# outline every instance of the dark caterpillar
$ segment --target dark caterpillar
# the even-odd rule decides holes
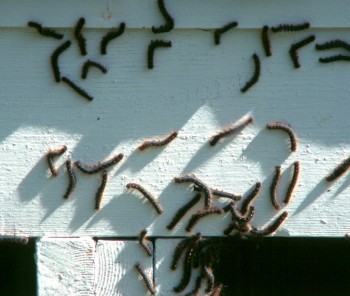
[[[58,171],[55,167],[53,163],[53,159],[58,156],[60,156],[66,152],[67,148],[68,147],[64,145],[62,146],[57,148],[53,150],[49,150],[47,154],[46,155],[48,165],[52,176],[56,176],[58,175]]]
[[[33,21],[29,21],[28,24],[29,27],[32,27],[36,29],[40,35],[47,37],[50,37],[61,40],[63,38],[63,34],[60,34],[56,32],[53,30],[43,27],[42,26],[42,25],[38,23]]]
[[[253,57],[255,69],[254,67],[254,73],[251,79],[247,82],[243,88],[241,88],[241,92],[245,92],[250,88],[259,80],[260,74],[260,61],[259,57],[255,52],[252,57]]]
[[[335,39],[337,40],[332,40],[324,43],[322,44],[316,44],[315,48],[318,50],[326,50],[336,48],[342,48],[347,50],[350,51],[350,44],[349,44],[346,42],[339,39]]]
[[[269,31],[269,27],[268,26],[264,26],[261,33],[262,42],[265,53],[266,56],[270,56],[272,55],[271,50],[271,46],[268,31]]]
[[[330,182],[334,181],[335,180],[344,174],[350,167],[350,157],[341,162],[326,178],[327,181]]]
[[[102,55],[108,54],[107,53],[107,46],[110,41],[117,38],[123,34],[125,30],[125,23],[123,22],[121,23],[120,23],[119,27],[117,30],[108,32],[102,39],[100,45],[100,51]]]
[[[155,33],[161,33],[170,32],[174,27],[174,21],[173,19],[167,11],[164,4],[164,0],[158,0],[158,6],[161,13],[166,22],[165,25],[163,25],[157,28],[153,26],[152,27],[152,32]]]
[[[307,37],[304,39],[291,45],[289,52],[291,58],[293,62],[295,68],[300,68],[300,65],[297,50],[301,48],[314,41],[316,36],[312,35],[308,37]]]
[[[247,215],[245,216],[247,217],[242,217],[238,214],[237,214],[235,209],[233,205],[232,204],[230,211],[231,209],[232,219],[232,220],[237,222],[240,223],[247,223],[251,221],[255,214],[255,210],[254,206],[252,206],[250,207]]]
[[[159,47],[162,47],[167,48],[172,46],[172,45],[171,41],[157,40],[152,40],[148,47],[148,69],[153,69],[154,65],[153,63],[154,55],[154,50]]]
[[[294,152],[297,150],[297,138],[296,134],[289,124],[281,122],[272,122],[268,124],[265,126],[269,129],[276,129],[281,130],[287,133],[290,139],[291,145],[291,151]]]
[[[278,32],[283,32],[298,31],[307,29],[310,27],[310,23],[306,22],[305,23],[297,24],[282,24],[278,26],[274,27],[271,28],[271,31],[275,33]]]
[[[238,22],[231,22],[220,28],[214,31],[214,41],[216,45],[219,45],[220,43],[220,39],[222,34],[228,31],[233,28],[234,28],[238,26]]]
[[[275,174],[270,187],[270,195],[272,204],[275,209],[278,210],[280,209],[280,204],[279,206],[277,195],[278,187],[281,175],[281,166],[276,166],[275,169]]]
[[[89,60],[85,62],[82,68],[81,77],[82,79],[86,79],[87,77],[88,71],[90,67],[94,67],[98,69],[103,73],[107,73],[107,68],[100,64],[96,62]]]
[[[156,288],[155,290],[154,285],[151,280],[147,275],[143,267],[142,267],[140,263],[137,263],[134,265],[137,270],[141,276],[147,288],[147,290],[152,294],[150,295],[155,295],[156,293]]]
[[[187,226],[186,227],[186,231],[189,232],[190,232],[197,222],[202,218],[212,214],[217,214],[221,215],[225,213],[224,212],[221,208],[215,207],[211,207],[211,208],[199,211],[195,214],[193,214],[189,221]]]
[[[56,82],[60,82],[61,79],[60,74],[58,63],[59,56],[66,50],[70,47],[71,43],[72,42],[68,40],[62,44],[52,53],[51,58],[51,63],[53,72],[55,79]]]
[[[158,147],[166,145],[173,141],[177,136],[179,132],[175,131],[171,133],[166,137],[162,139],[152,140],[147,140],[142,143],[138,148],[138,149],[142,151],[143,150],[150,147]]]
[[[286,195],[284,201],[285,204],[288,204],[290,201],[291,200],[294,189],[297,183],[300,170],[300,165],[299,161],[295,161],[293,164],[293,173],[292,178],[288,187]]]
[[[72,81],[66,77],[62,77],[61,80],[64,82],[80,95],[85,98],[89,101],[92,101],[93,99],[94,98],[90,95],[83,89],[78,86]]]
[[[250,231],[250,233],[258,237],[265,236],[269,235],[275,232],[279,228],[286,218],[287,218],[288,214],[287,212],[283,212],[277,219],[265,228],[264,229],[260,229],[252,228]]]
[[[105,169],[102,173],[102,180],[100,185],[96,193],[95,200],[95,210],[100,210],[100,207],[104,191],[107,183],[108,177],[107,171]]]
[[[63,197],[64,199],[68,199],[74,190],[76,186],[76,176],[73,168],[72,167],[71,160],[67,160],[66,163],[66,167],[69,179],[69,184],[67,188],[66,192]]]
[[[253,201],[259,194],[261,190],[262,186],[261,182],[257,182],[255,185],[255,186],[251,193],[243,200],[240,211],[242,215],[246,215],[247,212],[250,207],[250,206]]]
[[[143,248],[147,255],[151,257],[152,255],[152,249],[148,240],[146,239],[147,231],[146,229],[143,229],[140,233],[138,240],[142,248]]]
[[[74,35],[76,40],[77,40],[81,55],[85,56],[87,54],[86,47],[86,40],[82,34],[82,29],[85,23],[85,18],[80,18],[77,23],[74,29]]]
[[[101,163],[91,166],[84,166],[78,161],[75,162],[75,166],[82,172],[86,174],[95,174],[108,168],[116,164],[123,159],[124,155],[123,153],[119,153],[110,159]]]
[[[319,62],[323,63],[327,63],[341,61],[350,61],[350,56],[340,55],[336,55],[334,56],[323,58],[319,58]]]

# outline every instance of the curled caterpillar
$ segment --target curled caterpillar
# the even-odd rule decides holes
[[[154,50],[157,48],[162,47],[167,48],[172,46],[172,45],[171,41],[157,40],[152,40],[148,47],[148,69],[153,69],[154,65],[153,63],[154,55]]]
[[[236,211],[233,205],[232,204],[230,211],[231,209],[232,219],[232,220],[237,222],[240,223],[247,223],[251,221],[255,214],[255,210],[254,206],[252,206],[250,207],[246,216],[247,217],[241,217]]]
[[[158,214],[162,214],[164,210],[159,202],[153,195],[140,185],[135,183],[128,183],[126,186],[127,189],[135,189],[139,191],[151,204],[157,212]]]
[[[221,139],[225,137],[229,136],[238,132],[244,128],[249,124],[253,123],[253,121],[254,121],[252,116],[250,116],[248,117],[240,120],[233,123],[226,127],[221,131],[216,134],[217,135],[212,136],[209,142],[211,146],[212,146],[216,145],[219,141]]]
[[[51,63],[54,76],[56,82],[60,82],[61,78],[61,77],[58,64],[58,60],[61,54],[70,47],[71,43],[72,42],[68,40],[62,44],[57,48],[55,50],[52,54],[51,57]]]
[[[332,56],[324,58],[319,58],[319,62],[323,63],[327,63],[341,61],[350,61],[350,56],[342,55],[334,55],[336,56]]]
[[[275,169],[275,174],[270,187],[270,195],[272,204],[275,209],[278,210],[280,209],[280,204],[279,206],[277,195],[278,187],[281,175],[281,166],[276,166]]]
[[[68,147],[64,145],[52,150],[49,150],[46,155],[47,162],[52,176],[56,176],[58,175],[58,171],[55,167],[53,162],[54,158],[60,156],[66,152],[67,148]]]
[[[197,222],[202,218],[212,214],[217,214],[221,215],[225,213],[224,212],[221,208],[215,207],[211,207],[211,208],[199,211],[195,214],[193,214],[189,221],[187,226],[186,227],[186,231],[190,232]]]
[[[69,184],[67,188],[66,192],[63,197],[64,199],[68,199],[74,190],[76,185],[76,176],[73,168],[72,167],[71,160],[67,160],[66,163],[66,167],[69,179]]]
[[[198,187],[204,192],[205,198],[205,208],[209,208],[211,206],[212,194],[210,189],[208,185],[198,178],[193,174],[189,174],[181,177],[175,177],[174,180],[177,183],[192,183]]]
[[[254,63],[254,73],[250,80],[247,82],[243,88],[241,88],[241,92],[245,92],[250,88],[259,80],[260,74],[260,61],[259,57],[255,52],[252,57],[253,57]]]
[[[234,21],[227,24],[221,28],[215,30],[214,33],[214,41],[216,45],[219,45],[220,43],[220,39],[222,34],[238,26],[238,22],[236,22]]]
[[[199,233],[196,234],[190,237],[184,239],[179,242],[175,248],[175,250],[172,258],[171,267],[170,265],[171,270],[176,270],[178,263],[182,255],[187,248],[193,245],[193,244],[201,239],[201,234]]]
[[[300,68],[299,58],[298,55],[297,51],[302,47],[303,47],[312,42],[315,40],[315,36],[313,35],[310,36],[305,38],[300,41],[293,44],[291,46],[289,50],[289,53],[295,68]]]
[[[327,177],[326,175],[326,179],[329,183],[330,182],[334,181],[345,173],[350,167],[350,157],[341,162]]]
[[[189,210],[200,200],[202,194],[198,193],[187,203],[177,211],[172,220],[168,225],[167,228],[168,230],[172,230],[176,225]]]
[[[272,122],[266,125],[267,128],[270,129],[275,130],[273,129],[281,130],[287,133],[290,139],[291,145],[291,151],[294,152],[297,150],[297,138],[296,134],[290,125],[286,123],[276,121],[278,122]]]
[[[42,25],[38,23],[33,21],[29,21],[28,24],[29,27],[32,27],[36,29],[40,35],[47,37],[51,37],[59,40],[63,38],[63,34],[60,34],[51,29],[50,29],[43,27],[42,26]]]
[[[77,40],[81,55],[85,56],[87,54],[86,47],[86,40],[82,34],[82,29],[85,23],[85,18],[80,18],[77,23],[74,29],[74,35],[76,39]]]
[[[137,263],[134,265],[137,270],[141,276],[146,286],[148,291],[149,291],[151,295],[155,295],[156,294],[156,290],[154,286],[154,285],[151,280],[146,273],[144,269],[141,265],[140,263]]]
[[[101,163],[91,166],[84,166],[78,161],[75,162],[75,166],[82,172],[86,174],[95,174],[108,168],[116,164],[123,159],[124,155],[123,153],[119,153],[110,159]]]
[[[170,32],[174,27],[174,21],[166,9],[164,4],[164,0],[158,0],[158,6],[161,13],[166,22],[165,25],[163,25],[157,28],[157,27],[152,26],[152,32],[155,33],[161,33]]]
[[[117,38],[123,34],[125,30],[125,23],[123,22],[121,23],[120,23],[119,27],[117,30],[109,32],[102,38],[100,45],[100,51],[102,55],[108,54],[107,53],[107,46],[110,41]]]
[[[108,178],[108,174],[106,170],[105,169],[102,173],[102,180],[100,185],[96,193],[95,200],[95,210],[100,210],[100,207],[103,195],[107,182]]]
[[[274,27],[271,28],[271,31],[275,33],[280,32],[300,31],[303,30],[307,29],[310,27],[310,23],[306,22],[305,23],[295,24],[282,24],[278,26]]]
[[[261,33],[262,42],[265,53],[266,56],[270,56],[272,55],[271,50],[271,46],[268,31],[269,31],[269,27],[268,26],[264,26]]]
[[[150,246],[150,242],[146,239],[147,231],[146,229],[143,229],[140,233],[138,240],[140,244],[145,251],[147,255],[151,257],[152,255],[152,248]]]
[[[240,211],[242,215],[246,215],[247,212],[250,207],[250,206],[253,201],[259,194],[261,192],[262,186],[261,182],[257,182],[254,188],[248,196],[243,200]]]
[[[284,203],[287,204],[289,203],[292,197],[292,195],[297,183],[300,170],[300,165],[299,161],[295,161],[293,164],[293,174],[285,196]]]
[[[350,44],[346,42],[339,39],[335,39],[337,40],[332,40],[324,43],[322,44],[316,44],[315,48],[318,50],[326,50],[336,48],[342,48],[347,50],[350,51]]]
[[[168,144],[174,140],[177,137],[178,133],[177,131],[174,131],[164,138],[163,139],[151,140],[147,140],[142,143],[138,148],[138,149],[142,151],[143,150],[150,147],[157,147],[164,146]]]
[[[93,99],[93,97],[86,92],[86,91],[78,86],[71,80],[66,77],[62,77],[61,80],[64,82],[80,95],[85,98],[89,101],[92,101]]]
[[[287,218],[288,214],[287,212],[283,212],[280,216],[276,218],[277,219],[265,228],[261,229],[252,228],[250,231],[250,233],[258,237],[265,236],[269,235],[275,232],[279,228],[286,218]]]
[[[107,73],[107,68],[100,64],[96,62],[89,60],[85,62],[82,68],[81,77],[82,79],[86,79],[87,77],[88,71],[90,67],[94,67],[98,69],[103,73]]]

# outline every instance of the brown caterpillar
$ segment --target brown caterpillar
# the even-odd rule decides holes
[[[158,0],[158,6],[161,13],[166,22],[166,24],[161,26],[157,28],[153,26],[152,27],[152,32],[155,33],[161,33],[170,32],[174,27],[174,21],[173,19],[167,11],[164,4],[164,0]]]
[[[88,71],[90,67],[94,67],[98,69],[103,73],[107,73],[107,68],[100,64],[96,62],[89,60],[85,62],[82,68],[81,77],[82,79],[86,79],[87,77]]]
[[[140,232],[140,234],[138,239],[140,244],[145,251],[147,255],[151,257],[152,255],[152,248],[150,246],[150,242],[146,239],[147,231],[148,230],[144,229]]]
[[[137,270],[141,276],[146,286],[148,291],[153,295],[157,294],[156,293],[156,288],[155,290],[154,285],[151,280],[147,275],[144,269],[141,265],[140,263],[137,263],[134,265]]]
[[[53,162],[54,158],[60,156],[66,152],[67,148],[67,146],[63,145],[53,150],[49,150],[47,154],[46,155],[47,162],[52,176],[58,176],[58,168],[56,171],[56,169]]]
[[[82,29],[85,23],[85,18],[80,18],[77,23],[74,29],[74,35],[76,39],[77,40],[81,55],[85,56],[87,54],[86,47],[86,40],[83,36],[82,33]]]
[[[151,140],[147,140],[142,143],[138,148],[138,149],[142,151],[147,148],[152,147],[157,147],[164,146],[168,144],[174,140],[177,137],[178,133],[177,131],[174,131],[164,138],[163,139]]]
[[[312,42],[315,40],[315,36],[313,35],[310,36],[305,38],[300,41],[293,44],[291,46],[289,50],[289,53],[295,68],[300,68],[300,65],[297,51],[302,47],[303,47]]]
[[[280,204],[279,206],[277,195],[278,187],[281,175],[281,166],[276,166],[275,169],[275,174],[270,187],[270,195],[272,204],[275,209],[278,210],[280,209]]]
[[[326,178],[327,181],[330,182],[334,181],[335,180],[344,174],[350,167],[350,157],[341,162]]]
[[[187,203],[177,211],[172,220],[167,227],[168,230],[172,230],[175,226],[188,211],[200,200],[202,194],[198,193]]]
[[[202,181],[193,174],[189,174],[181,177],[175,177],[174,180],[177,183],[193,183],[203,191],[205,196],[205,208],[210,208],[211,204],[212,196],[211,190],[210,190],[209,186]]]
[[[170,267],[172,270],[176,270],[178,263],[182,255],[186,249],[187,248],[195,243],[201,239],[201,234],[199,233],[196,234],[190,237],[186,238],[179,242],[175,249],[172,259],[172,262]]]
[[[350,61],[350,56],[340,55],[336,55],[334,56],[323,58],[319,58],[319,62],[323,63],[327,63],[341,61]]]
[[[125,23],[123,22],[121,22],[118,29],[115,31],[108,32],[102,39],[100,45],[100,51],[102,55],[108,54],[107,53],[107,46],[110,41],[117,38],[123,34],[125,30]]]
[[[231,193],[221,190],[210,188],[212,195],[219,197],[226,198],[230,199],[234,201],[239,201],[241,199],[241,195],[237,194]],[[196,191],[200,191],[202,190],[195,185],[194,184],[193,190]]]
[[[216,134],[217,135],[212,136],[209,142],[211,146],[213,146],[217,144],[220,139],[226,137],[235,133],[241,130],[254,121],[252,116],[247,117],[247,118],[242,120],[242,119],[235,122],[226,127],[221,131]]]
[[[222,34],[228,31],[233,28],[237,27],[238,26],[238,22],[231,22],[220,28],[215,30],[214,33],[214,41],[216,45],[219,45],[220,43],[220,39]]]
[[[281,130],[287,133],[290,139],[291,145],[291,151],[294,152],[297,150],[297,138],[296,134],[290,125],[286,123],[276,121],[278,122],[272,122],[266,125],[267,128],[270,129],[274,129]]]
[[[342,48],[347,50],[350,51],[350,44],[349,44],[346,42],[339,39],[335,39],[337,40],[332,40],[324,43],[322,44],[316,44],[315,48],[318,50],[326,50],[336,48]]]
[[[235,209],[233,205],[232,204],[230,211],[231,209],[232,219],[232,220],[237,222],[240,223],[247,223],[251,221],[254,216],[255,212],[255,210],[254,206],[252,206],[250,207],[247,215],[245,216],[247,217],[242,217],[238,214],[237,214]]]
[[[73,168],[72,167],[71,160],[67,160],[66,163],[66,167],[69,179],[69,184],[67,188],[66,192],[63,197],[64,199],[68,199],[74,190],[76,185],[76,176]]]
[[[293,164],[293,173],[292,178],[288,187],[284,201],[285,204],[288,204],[290,201],[291,200],[294,189],[297,183],[300,170],[300,165],[299,161],[295,161]]]
[[[54,76],[56,82],[60,82],[61,78],[58,63],[59,56],[66,50],[70,47],[71,43],[72,42],[68,40],[62,44],[52,53],[51,58],[51,63]]]
[[[274,27],[271,28],[272,32],[276,33],[277,32],[281,32],[298,31],[307,29],[310,27],[310,23],[306,22],[305,23],[297,24],[282,24],[278,26]]]
[[[59,40],[63,38],[63,35],[58,33],[53,30],[43,27],[42,26],[42,25],[38,23],[33,21],[29,21],[28,24],[29,27],[32,27],[36,29],[40,35],[47,37],[51,37]]]
[[[214,288],[215,280],[212,270],[206,266],[203,266],[202,271],[204,275],[207,279],[207,282],[208,284],[206,289],[205,292],[208,293],[212,292]]]
[[[123,159],[124,155],[123,153],[119,153],[110,159],[101,163],[91,166],[84,166],[78,161],[75,162],[75,166],[82,172],[86,174],[95,174],[108,168],[116,164]]]
[[[108,178],[108,174],[106,170],[105,169],[102,173],[102,180],[100,185],[96,193],[95,200],[95,210],[100,210],[100,207],[103,195],[107,182]]]
[[[161,47],[167,48],[172,46],[172,45],[171,41],[157,40],[152,40],[149,45],[148,48],[148,69],[153,69],[154,65],[153,63],[154,55],[154,51],[156,48]]]
[[[260,65],[260,61],[259,57],[255,52],[252,56],[254,61],[254,71],[253,75],[249,81],[247,82],[243,88],[241,88],[241,92],[243,93],[245,92],[253,86],[259,80],[260,74],[260,70],[261,66]]]
[[[221,208],[215,207],[211,207],[211,208],[199,211],[195,214],[193,214],[189,221],[187,226],[186,227],[186,231],[189,232],[190,232],[197,222],[202,218],[212,214],[217,214],[221,215],[225,213],[224,212]]]
[[[280,226],[284,221],[287,218],[288,214],[287,212],[283,212],[280,216],[276,218],[277,219],[265,228],[264,229],[260,229],[252,228],[250,231],[251,234],[261,237],[262,236],[266,236],[271,234],[275,232]]]
[[[262,38],[262,42],[265,53],[266,56],[270,56],[272,55],[271,50],[271,46],[268,31],[269,31],[269,27],[268,26],[264,26],[262,30],[261,37]]]
[[[62,77],[61,80],[71,87],[71,88],[83,97],[90,101],[94,100],[92,99],[94,98],[90,95],[83,89],[78,86],[72,81],[66,77]]]
[[[144,188],[140,185],[135,183],[128,183],[126,186],[127,189],[135,189],[139,191],[151,204],[157,212],[158,214],[162,214],[164,210],[158,200],[155,199],[151,193],[150,193]]]
[[[259,194],[261,190],[262,186],[261,182],[257,182],[254,188],[248,196],[243,200],[240,211],[242,215],[246,215],[247,212],[250,206],[250,205],[253,201]]]

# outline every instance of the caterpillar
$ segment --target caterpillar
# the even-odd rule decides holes
[[[95,210],[100,210],[100,207],[103,195],[107,182],[108,178],[108,174],[106,170],[105,169],[102,173],[102,180],[100,185],[96,193],[95,200]]]
[[[63,145],[53,150],[49,150],[46,155],[47,162],[52,176],[58,176],[58,169],[56,169],[53,163],[54,158],[60,156],[66,152],[67,148],[67,146]]]
[[[259,80],[260,74],[260,61],[259,57],[255,52],[252,56],[254,61],[254,66],[255,66],[253,75],[249,81],[247,82],[243,88],[241,88],[241,92],[244,93],[250,88]]]
[[[286,218],[287,218],[288,214],[287,212],[283,212],[280,216],[276,218],[277,219],[265,228],[264,229],[260,229],[252,228],[250,231],[250,233],[256,236],[260,237],[269,235],[275,232],[279,228]]]
[[[162,214],[164,210],[158,200],[154,199],[156,198],[144,188],[140,185],[135,183],[128,183],[126,186],[127,189],[135,189],[139,191],[151,204],[157,212],[158,214]]]
[[[198,193],[187,203],[177,211],[172,220],[168,225],[167,228],[168,230],[172,230],[176,225],[189,210],[200,200],[202,194]]]
[[[141,276],[148,290],[151,294],[151,295],[155,295],[156,293],[156,289],[154,288],[154,284],[152,283],[150,278],[147,275],[144,269],[140,263],[137,263],[134,265],[137,270]]]
[[[154,55],[154,50],[159,47],[163,47],[167,48],[172,46],[172,45],[171,41],[157,40],[152,40],[149,45],[148,48],[148,69],[153,69],[154,65],[153,63]]]
[[[68,199],[72,193],[75,188],[76,184],[76,176],[73,168],[72,167],[71,160],[67,160],[66,163],[66,167],[69,179],[69,184],[67,188],[66,192],[63,197],[64,199]]]
[[[270,195],[272,204],[275,209],[278,210],[280,209],[280,206],[278,202],[277,195],[278,187],[281,175],[281,166],[276,166],[275,169],[275,174],[270,187]]]
[[[337,40],[332,40],[324,43],[322,44],[316,44],[315,48],[318,50],[326,50],[336,48],[342,48],[347,50],[350,51],[350,44],[349,44],[346,42],[339,39],[335,39]]]
[[[138,148],[138,149],[142,151],[147,148],[152,147],[158,147],[166,145],[173,141],[176,137],[177,137],[178,133],[177,131],[174,131],[164,138],[163,139],[151,140],[147,140],[142,143]]]
[[[241,199],[241,195],[237,194],[231,193],[221,190],[210,188],[212,195],[219,197],[226,198],[236,201],[239,201]],[[200,191],[202,190],[195,185],[194,186],[194,191]]]
[[[295,161],[293,164],[293,174],[290,183],[288,187],[284,201],[285,204],[288,204],[290,201],[291,200],[294,189],[297,183],[300,170],[300,165],[299,161]]]
[[[85,24],[85,18],[80,18],[77,23],[74,29],[74,35],[76,40],[77,40],[81,55],[85,56],[87,54],[86,47],[86,40],[82,34],[82,29]]]
[[[247,223],[251,221],[254,216],[255,212],[255,210],[254,206],[251,206],[248,211],[248,215],[247,213],[246,217],[242,217],[236,213],[234,206],[231,206],[231,208],[232,220],[237,222],[240,223]]]
[[[28,24],[29,27],[32,27],[36,29],[40,35],[47,37],[50,37],[61,40],[63,38],[63,34],[60,34],[56,32],[53,30],[43,27],[42,26],[41,24],[33,21],[29,21]]]
[[[164,0],[158,0],[158,6],[161,13],[166,22],[165,25],[163,25],[157,28],[157,27],[152,26],[152,32],[156,34],[157,33],[161,33],[170,32],[174,27],[174,20],[170,15],[166,9],[164,4]]]
[[[297,150],[297,138],[296,134],[290,125],[286,123],[277,121],[276,122],[272,122],[266,125],[267,128],[270,129],[274,129],[281,130],[287,133],[290,139],[291,147],[291,151],[294,152]]]
[[[269,27],[265,25],[262,30],[261,34],[262,42],[265,53],[266,56],[270,56],[272,55],[271,50],[271,46],[268,31],[269,31]]]
[[[140,232],[139,238],[138,239],[140,244],[145,251],[147,255],[151,257],[152,255],[152,248],[151,248],[148,240],[146,239],[147,231],[148,230],[144,229]]]
[[[60,82],[61,79],[60,74],[58,63],[59,56],[66,50],[70,47],[71,43],[72,42],[68,40],[62,44],[57,48],[55,50],[52,54],[51,57],[51,63],[54,76],[55,80],[57,83]]]
[[[238,224],[235,222],[233,222],[229,224],[228,227],[222,232],[226,235],[230,235],[230,233],[234,230],[238,230],[239,228],[238,229]]]
[[[205,265],[202,269],[202,271],[204,275],[207,279],[207,283],[208,283],[207,287],[205,291],[207,293],[209,293],[213,291],[214,287],[215,279],[212,270],[206,266]]]
[[[187,226],[186,227],[186,231],[189,232],[190,232],[197,222],[202,218],[212,214],[217,214],[221,215],[225,213],[224,212],[221,208],[215,207],[211,207],[211,208],[199,211],[195,214],[193,214],[189,221]]]
[[[282,24],[278,26],[274,27],[271,28],[271,31],[275,33],[279,32],[283,32],[298,31],[307,29],[310,27],[310,23],[306,22],[305,23],[295,24]]]
[[[238,132],[244,128],[249,124],[253,123],[253,121],[254,121],[252,116],[249,116],[249,117],[237,121],[224,128],[224,129],[213,136],[211,138],[209,142],[209,143],[211,146],[215,146],[222,138],[226,137]]]
[[[177,183],[193,183],[203,191],[205,196],[205,208],[210,208],[211,204],[212,196],[211,190],[210,190],[209,186],[202,181],[193,174],[189,174],[181,177],[175,177],[174,180]]]
[[[289,53],[295,68],[300,68],[299,58],[298,55],[297,50],[301,48],[314,41],[315,40],[315,36],[313,35],[310,36],[305,38],[300,41],[293,44],[291,46],[289,50]]]
[[[345,173],[350,167],[350,157],[341,162],[327,177],[326,175],[326,181],[330,182],[334,181]]]
[[[231,202],[229,203],[222,208],[224,212],[225,213],[226,213],[231,210],[231,206],[235,205],[233,204],[235,203]]]
[[[327,63],[341,61],[350,61],[350,56],[340,55],[334,55],[336,56],[332,56],[324,58],[319,58],[319,62],[323,63]]]
[[[220,43],[220,39],[222,34],[238,26],[238,22],[236,22],[234,21],[227,24],[221,28],[215,30],[214,33],[214,41],[215,45],[219,45]]]
[[[196,234],[190,237],[186,238],[179,242],[175,248],[175,250],[172,258],[171,267],[170,265],[171,270],[176,270],[178,263],[182,255],[187,248],[195,243],[201,239],[201,234],[199,233]]]
[[[75,166],[82,172],[86,174],[95,174],[108,168],[116,164],[123,159],[124,155],[123,153],[119,153],[110,159],[101,163],[91,166],[84,166],[78,161],[75,162]]]
[[[94,100],[92,99],[94,98],[90,95],[83,89],[78,86],[72,81],[66,77],[62,77],[61,80],[64,82],[80,95],[90,101]]]
[[[88,71],[90,67],[94,67],[98,69],[103,73],[107,73],[107,68],[100,64],[96,62],[89,60],[85,62],[82,68],[81,77],[82,79],[86,79],[87,77]]]
[[[257,182],[254,188],[248,196],[243,200],[240,211],[242,215],[245,215],[247,212],[250,205],[253,201],[259,194],[261,192],[262,186],[261,182]]]
[[[108,32],[102,39],[100,45],[100,51],[102,55],[108,54],[107,53],[107,46],[110,41],[117,38],[123,34],[125,30],[125,23],[123,22],[121,22],[118,29],[117,30]]]

